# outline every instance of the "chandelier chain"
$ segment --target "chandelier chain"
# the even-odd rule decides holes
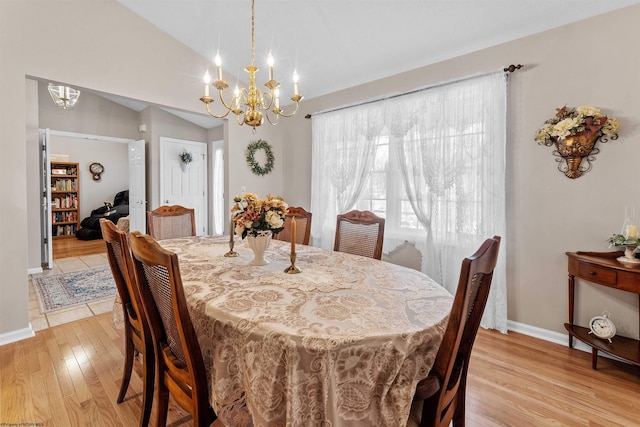
[[[251,37],[251,65],[254,66],[254,57],[255,35],[255,26],[254,22],[255,18],[255,0],[252,0],[252,11],[251,30],[252,28]]]

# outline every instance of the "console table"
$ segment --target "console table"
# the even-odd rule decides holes
[[[635,267],[622,264],[616,259],[624,254],[622,252],[567,252],[568,260],[569,321],[564,325],[569,333],[569,347],[573,348],[573,337],[592,347],[592,368],[597,370],[597,356],[599,350],[609,354],[631,364],[640,366],[640,341],[617,335],[612,339],[612,343],[589,334],[589,328],[582,327],[574,324],[574,314],[575,278],[578,277],[591,283],[638,294],[640,299],[640,267]]]

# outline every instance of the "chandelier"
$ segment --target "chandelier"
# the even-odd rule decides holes
[[[255,0],[252,0],[251,35],[251,64],[244,69],[249,73],[249,88],[240,88],[236,85],[233,96],[228,104],[224,99],[223,91],[228,88],[228,83],[222,79],[222,72],[221,59],[219,53],[215,56],[215,64],[217,68],[217,79],[212,82],[208,69],[204,76],[205,89],[204,96],[199,99],[205,104],[208,114],[219,119],[225,118],[231,113],[235,114],[239,125],[246,124],[253,127],[254,133],[257,126],[262,126],[265,116],[271,125],[276,125],[280,117],[291,117],[298,111],[299,102],[304,98],[299,94],[298,75],[295,70],[293,74],[294,94],[291,99],[295,104],[295,109],[287,114],[280,106],[280,98],[279,83],[273,77],[274,59],[270,52],[267,59],[269,79],[264,85],[269,91],[264,91],[256,86],[256,74],[259,70],[254,64],[254,55],[255,35],[254,22],[255,10],[254,6]],[[215,102],[209,93],[209,84],[218,90],[220,100],[226,111],[220,115],[214,114],[210,109],[210,104]]]
[[[64,109],[72,109],[78,100],[80,95],[80,91],[76,89],[66,86],[49,83],[48,86],[48,90],[53,100],[58,107]]]

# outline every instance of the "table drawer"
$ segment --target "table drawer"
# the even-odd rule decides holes
[[[590,263],[580,262],[578,268],[578,276],[586,280],[609,286],[616,287],[617,283],[617,274],[615,270],[610,269],[598,266]]]
[[[632,273],[624,271],[622,272],[618,272],[617,281],[617,288],[623,290],[640,294],[640,276],[636,273]]]

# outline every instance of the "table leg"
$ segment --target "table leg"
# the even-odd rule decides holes
[[[592,369],[596,370],[597,368],[597,363],[598,351],[596,348],[592,347]]]
[[[573,326],[574,318],[574,307],[575,285],[575,276],[569,273],[568,278],[568,302],[569,324]],[[573,348],[573,336],[569,333],[569,348]]]

